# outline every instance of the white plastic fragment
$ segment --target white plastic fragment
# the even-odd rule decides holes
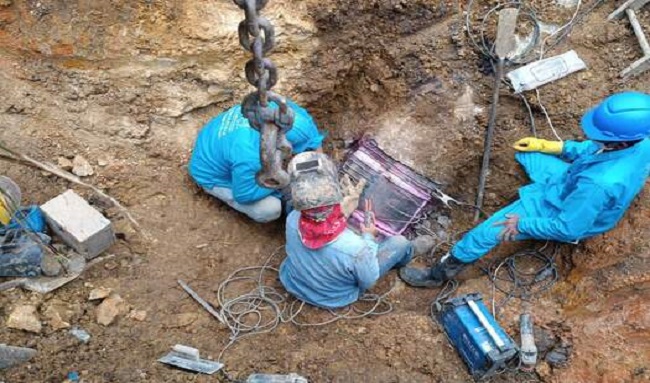
[[[525,66],[509,72],[507,76],[511,82],[516,93],[535,89],[543,85],[560,79],[570,74],[587,68],[586,64],[579,57],[575,51],[571,50],[561,55],[552,57],[542,60],[536,61]]]

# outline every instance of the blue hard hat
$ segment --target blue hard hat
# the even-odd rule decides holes
[[[596,107],[588,111],[582,119],[581,124],[584,132],[589,139],[597,141],[631,141],[643,139],[650,135],[650,95],[644,93],[629,91],[615,94],[607,98]]]

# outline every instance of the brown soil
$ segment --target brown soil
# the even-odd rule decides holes
[[[0,141],[46,161],[81,154],[90,160],[97,174],[89,179],[128,206],[152,238],[144,240],[107,203],[91,198],[114,221],[122,239],[110,250],[117,258],[86,272],[80,279],[46,297],[15,290],[0,294],[0,342],[38,348],[39,354],[30,364],[0,372],[0,382],[61,382],[69,371],[78,371],[87,382],[215,382],[215,377],[198,376],[168,368],[155,361],[178,342],[196,347],[207,357],[217,358],[230,333],[178,288],[177,279],[185,280],[212,302],[218,284],[239,267],[261,265],[283,241],[283,224],[257,225],[200,193],[187,178],[185,166],[196,133],[213,115],[238,102],[249,90],[241,71],[247,57],[237,44],[236,27],[243,15],[229,0],[127,1],[0,0]],[[340,158],[345,141],[367,132],[374,134],[388,152],[447,186],[445,190],[461,200],[474,201],[493,79],[479,71],[485,64],[470,46],[463,31],[462,7],[453,1],[334,0],[328,1],[273,0],[266,11],[278,29],[279,45],[272,57],[281,69],[281,80],[277,90],[309,108],[322,128],[331,131],[326,150]],[[650,332],[649,259],[650,201],[647,191],[639,198],[616,230],[576,247],[562,247],[561,281],[534,304],[534,317],[547,333],[572,345],[573,354],[567,366],[554,369],[544,362],[533,375],[504,374],[493,381],[600,382],[638,382],[650,380]],[[253,372],[297,372],[316,382],[467,382],[471,378],[439,328],[429,320],[429,307],[438,292],[405,288],[393,273],[375,289],[380,293],[397,284],[390,296],[395,311],[387,315],[306,328],[284,324],[272,333],[241,340],[225,353],[227,373],[242,378]],[[650,92],[650,73],[624,83],[617,74],[640,56],[638,44],[626,22],[605,22],[615,5],[608,1],[588,16],[549,56],[574,48],[590,68],[542,88],[541,98],[562,138],[580,138],[579,118],[586,109],[611,92],[632,88]],[[516,189],[527,180],[514,161],[510,143],[529,134],[528,114],[520,99],[503,88],[485,208],[491,212],[516,197]],[[71,311],[71,322],[93,334],[89,345],[80,345],[65,331],[55,331],[47,324],[39,336],[5,328],[4,322],[14,306],[25,303],[36,304],[42,317],[51,305],[64,305]],[[26,202],[42,203],[74,185],[35,170],[0,161],[0,171],[20,183]],[[95,303],[86,300],[91,289],[100,286],[113,288],[132,308],[148,312],[144,322],[123,317],[107,328],[95,323]],[[460,292],[482,292],[489,302],[492,293],[489,281],[474,268],[463,275]],[[538,9],[541,20],[564,23],[572,13],[545,1]],[[506,306],[499,319],[509,333],[516,334],[520,303],[514,299]],[[553,139],[536,99],[529,95],[540,136]],[[471,211],[454,210],[454,233],[471,227]],[[518,246],[502,246],[488,261],[512,253]],[[643,25],[650,25],[650,14],[641,11]],[[307,320],[322,316],[315,310],[307,311]],[[483,13],[489,8],[486,1],[474,11]]]

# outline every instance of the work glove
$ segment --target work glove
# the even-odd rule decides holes
[[[513,146],[515,150],[523,152],[538,152],[557,155],[561,154],[563,150],[563,142],[559,141],[552,141],[530,137],[526,137],[516,142]]]
[[[343,214],[348,219],[357,208],[359,204],[359,200],[362,193],[366,185],[366,179],[361,179],[355,186],[348,175],[344,175],[340,182],[342,193],[344,197],[341,203],[341,207]]]

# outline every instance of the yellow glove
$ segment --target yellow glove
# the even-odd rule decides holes
[[[562,153],[563,149],[563,142],[559,141],[552,141],[530,137],[526,137],[516,142],[513,146],[515,150],[525,152],[538,152],[557,155]]]
[[[5,225],[9,224],[11,220],[11,215],[5,205],[5,203],[4,199],[0,196],[0,224]]]

